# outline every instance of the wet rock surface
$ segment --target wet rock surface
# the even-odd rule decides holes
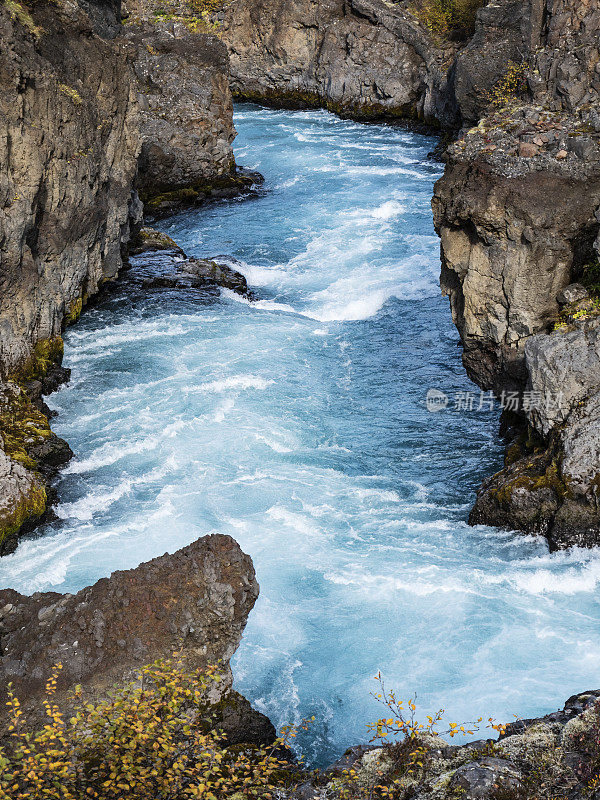
[[[249,299],[253,299],[254,295],[242,273],[235,269],[237,262],[234,258],[226,256],[217,256],[211,259],[197,259],[188,257],[171,238],[147,226],[140,233],[134,242],[132,249],[131,269],[123,276],[126,282],[146,290],[167,289],[200,289],[218,296],[218,288],[229,289]]]
[[[58,700],[67,702],[68,691],[80,683],[86,696],[100,696],[114,684],[133,679],[140,667],[159,658],[170,658],[177,651],[185,668],[194,669],[221,663],[224,680],[215,684],[210,700],[215,704],[227,697],[231,683],[229,660],[237,648],[249,613],[258,597],[258,586],[251,560],[230,536],[212,535],[202,538],[171,555],[165,554],[134,569],[116,572],[74,595],[38,592],[28,598],[11,589],[0,590],[0,671],[3,697],[10,681],[26,713],[37,714],[45,684],[55,664],[62,663],[58,685]],[[271,730],[262,716],[250,711],[247,702],[237,697],[237,710],[227,710],[223,701],[221,712],[241,737],[254,736],[265,740]]]

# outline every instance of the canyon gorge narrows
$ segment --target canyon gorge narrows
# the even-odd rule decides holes
[[[271,613],[254,612],[237,664],[243,688],[277,719],[300,709],[319,672],[319,652],[307,649],[310,677],[295,683],[294,627],[282,659],[254,665],[282,635],[271,628],[276,607],[289,621],[309,597],[314,604],[296,641],[333,641],[353,626],[341,611],[338,629],[321,612],[332,583],[339,595],[333,607],[352,610],[351,593],[368,589],[375,634],[371,654],[385,641],[399,604],[409,629],[436,615],[429,596],[457,591],[463,646],[477,605],[472,661],[454,668],[480,688],[495,648],[536,631],[536,667],[527,660],[504,666],[521,712],[538,713],[548,706],[548,682],[561,694],[592,679],[597,573],[596,550],[548,554],[544,542],[483,526],[545,535],[552,549],[598,545],[599,412],[598,229],[600,12],[594,0],[507,0],[482,4],[472,37],[434,36],[410,4],[361,0],[233,2],[190,29],[193,13],[158,15],[153,5],[131,1],[122,27],[118,3],[36,4],[32,18],[1,8],[2,57],[2,254],[0,515],[3,553],[16,548],[18,536],[45,519],[44,538],[27,540],[2,563],[7,583],[28,591],[45,585],[76,589],[118,565],[135,566],[142,556],[137,535],[155,556],[169,519],[169,549],[224,527],[252,551],[261,540],[223,486],[234,486],[202,452],[214,448],[208,429],[221,425],[224,443],[253,431],[248,451],[223,447],[223,464],[243,466],[262,483],[251,458],[277,463],[293,506],[280,509],[277,490],[260,485],[263,532],[273,525],[313,543],[316,552],[280,562],[287,543],[275,542],[264,601]],[[481,477],[500,467],[495,414],[455,417],[427,414],[422,388],[441,388],[435,376],[449,369],[448,393],[472,390],[450,352],[453,345],[428,269],[436,263],[426,200],[431,194],[442,251],[442,284],[461,338],[465,368],[482,389],[519,396],[524,405],[502,419],[508,442],[504,467],[484,482],[466,527],[467,497]],[[321,107],[358,120],[412,120],[450,130],[457,140],[445,150],[445,173],[433,190],[438,165],[425,159],[425,138],[388,127],[367,129],[332,117],[243,110],[238,157],[249,168],[267,164],[267,181],[236,166],[230,85],[235,96],[279,106]],[[308,747],[322,761],[359,736],[349,725],[343,732],[327,702],[342,695],[354,677],[330,672],[317,700],[326,719]],[[75,381],[48,402],[63,411],[55,426],[72,444],[78,457],[56,477],[73,452],[49,427],[50,409],[42,398],[64,381],[62,334],[105,284],[115,289],[68,335]],[[184,342],[191,330],[208,368],[220,346],[227,358],[191,392],[175,366],[194,374]],[[167,251],[144,258],[139,192],[149,213],[192,257],[147,233]],[[180,497],[169,476],[187,460],[190,435],[197,453],[186,470],[215,491],[204,511],[197,488]],[[327,471],[303,497],[304,480],[283,467],[288,458],[294,467],[336,469],[349,479],[383,477],[382,485],[337,483]],[[215,341],[180,312],[186,302],[228,317]],[[400,543],[407,575],[379,574],[381,551]],[[246,193],[249,205],[218,205],[165,220],[180,209]],[[377,606],[377,592],[355,563],[366,565],[398,602]],[[276,345],[267,358],[276,375],[263,374],[247,346],[262,354],[272,334]],[[360,535],[365,515],[368,523],[396,533],[373,544]],[[98,410],[77,411],[105,397],[105,440],[93,431]],[[411,360],[411,349],[394,351],[404,336],[433,355],[433,361]],[[135,237],[140,254],[120,280],[114,283]],[[245,358],[260,373],[217,375]],[[103,538],[116,539],[122,564],[105,555]],[[296,377],[323,377],[309,396]],[[275,435],[284,403],[292,428]],[[573,595],[583,613],[575,627],[569,625]],[[536,697],[525,692],[524,673],[539,683]],[[345,328],[328,352],[329,325]],[[288,376],[282,400],[274,391],[280,373]],[[152,459],[168,440],[173,446],[159,465]],[[314,541],[313,520],[325,544],[334,531],[331,550]],[[275,167],[277,148],[285,151],[287,172]],[[455,640],[438,624],[438,646]],[[331,518],[324,498],[333,496],[339,513]],[[165,422],[159,431],[148,429],[149,418]],[[514,624],[500,628],[499,608]],[[320,229],[316,216],[338,222]],[[250,314],[265,330],[245,326]],[[128,431],[118,430],[126,407]],[[403,440],[393,460],[394,435]],[[453,581],[440,577],[451,564]],[[165,386],[170,406],[159,404]],[[125,472],[111,470],[125,458]]]
[[[580,640],[591,641],[599,614],[594,589],[599,567],[595,553],[548,554],[544,544],[485,528],[470,529],[464,519],[480,475],[500,465],[500,446],[494,436],[499,414],[479,405],[479,392],[465,377],[447,303],[439,294],[437,241],[432,227],[430,196],[443,165],[427,158],[436,138],[388,127],[341,121],[329,113],[275,111],[248,106],[237,111],[236,158],[266,176],[261,197],[184,212],[158,223],[191,257],[232,256],[230,264],[247,276],[254,300],[227,291],[225,296],[153,280],[151,253],[141,253],[108,298],[93,308],[64,336],[71,381],[47,400],[59,412],[53,427],[77,452],[59,482],[58,521],[0,561],[1,581],[21,591],[75,591],[118,568],[129,567],[211,532],[229,533],[252,556],[262,588],[233,664],[239,690],[278,724],[314,714],[318,720],[299,741],[311,761],[326,764],[364,736],[364,723],[375,713],[369,693],[377,669],[406,694],[417,685],[422,704],[433,709],[442,694],[449,713],[476,716],[482,707],[504,719],[515,709],[531,717],[547,709],[549,686],[555,687],[551,706],[594,679],[594,659],[584,658]],[[448,410],[432,415],[424,404],[428,388],[444,389],[451,399]],[[474,409],[458,411],[455,396],[463,392],[476,398]],[[570,622],[574,595],[584,616],[575,629]],[[520,655],[522,641],[528,640],[529,659]]]

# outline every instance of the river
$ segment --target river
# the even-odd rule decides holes
[[[600,560],[596,551],[549,554],[544,540],[465,524],[480,478],[500,468],[502,447],[496,436],[498,418],[465,376],[448,304],[439,291],[439,244],[432,227],[430,199],[442,165],[428,158],[436,139],[397,128],[343,121],[325,112],[276,111],[241,105],[236,111],[238,161],[266,176],[265,191],[256,199],[218,203],[174,216],[160,225],[193,256],[233,255],[260,299],[252,303],[226,291],[211,299],[196,292],[166,291],[133,297],[122,287],[86,313],[66,334],[65,364],[72,368],[72,381],[48,400],[59,413],[53,427],[77,453],[60,478],[58,520],[0,562],[0,584],[26,592],[41,590],[74,591],[119,568],[127,568],[211,532],[230,533],[253,558],[262,591],[233,664],[237,687],[277,724],[317,716],[299,745],[311,763],[331,762],[347,745],[366,740],[365,722],[378,716],[373,677],[377,671],[405,698],[416,692],[420,714],[444,706],[454,721],[492,715],[504,720],[554,710],[571,693],[596,686],[600,649]],[[435,414],[428,411],[424,398],[432,387],[446,392],[449,405]]]

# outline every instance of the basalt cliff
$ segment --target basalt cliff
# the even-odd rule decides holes
[[[600,8],[596,2],[531,2],[512,9],[525,44],[520,60],[496,86],[490,106],[476,127],[464,132],[449,150],[446,172],[436,187],[433,203],[435,224],[442,241],[442,289],[450,298],[453,316],[464,344],[464,362],[470,376],[483,388],[494,390],[506,407],[504,426],[509,439],[505,468],[483,484],[470,520],[547,535],[552,548],[600,543],[599,489],[600,445],[598,417],[600,304],[599,297],[600,150],[599,61]],[[505,4],[491,4],[480,12],[477,31],[470,47],[485,53],[507,38],[507,30],[498,23],[497,9]]]
[[[18,536],[45,515],[52,499],[51,480],[57,468],[72,456],[69,447],[49,430],[49,412],[42,399],[69,376],[61,367],[62,333],[100,289],[116,277],[126,257],[129,244],[142,224],[142,196],[150,212],[157,214],[188,204],[248,191],[257,178],[237,169],[231,148],[234,134],[226,48],[216,37],[171,20],[149,22],[138,15],[123,27],[120,3],[109,0],[81,3],[37,2],[31,7],[15,3],[0,3],[0,207],[0,553],[14,548]]]

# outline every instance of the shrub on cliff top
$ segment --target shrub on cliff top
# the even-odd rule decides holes
[[[206,702],[207,688],[220,678],[215,667],[200,673],[185,672],[177,662],[158,662],[141,670],[139,680],[115,691],[109,698],[96,703],[85,702],[76,691],[76,709],[68,721],[54,699],[60,667],[56,668],[47,685],[43,703],[46,720],[42,728],[34,729],[29,725],[14,694],[9,695],[9,736],[0,753],[0,800],[90,800],[183,800],[188,797],[212,800],[239,795],[245,798],[269,798],[276,777],[281,782],[281,769],[289,765],[276,757],[277,750],[288,742],[294,731],[288,728],[272,747],[227,750],[225,734],[211,727],[210,710]]]
[[[462,39],[470,37],[474,31],[477,12],[488,0],[419,0],[411,10],[428,29],[434,33],[444,35],[452,35]]]

